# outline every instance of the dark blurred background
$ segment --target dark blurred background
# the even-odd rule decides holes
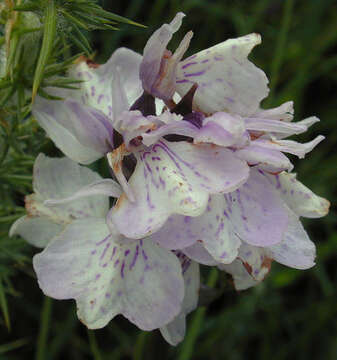
[[[0,316],[0,359],[59,359],[63,360],[92,359],[108,360],[127,359],[180,359],[239,360],[243,359],[280,360],[337,359],[337,304],[336,277],[337,223],[335,202],[337,186],[337,154],[335,150],[337,143],[337,98],[336,94],[337,76],[337,2],[332,0],[213,0],[157,0],[152,2],[140,0],[108,0],[100,2],[105,9],[147,25],[146,29],[124,25],[117,31],[96,31],[92,35],[93,48],[97,50],[96,61],[105,62],[116,48],[124,45],[141,53],[150,34],[164,22],[169,22],[178,10],[187,13],[182,27],[168,47],[173,50],[188,30],[193,30],[195,36],[186,56],[228,39],[252,32],[261,33],[263,42],[251,54],[250,59],[265,71],[271,82],[270,98],[262,105],[268,107],[277,106],[288,100],[295,101],[295,121],[315,114],[322,120],[305,134],[296,137],[297,141],[307,142],[320,133],[327,139],[302,160],[292,159],[299,179],[315,192],[332,202],[330,214],[322,219],[304,220],[304,225],[318,249],[317,264],[312,270],[300,271],[273,264],[271,272],[263,283],[248,291],[236,292],[224,276],[220,276],[217,285],[219,296],[208,306],[204,320],[197,323],[199,335],[192,348],[192,355],[188,355],[190,325],[185,342],[174,348],[165,343],[158,332],[143,333],[119,315],[104,329],[89,333],[76,318],[74,302],[70,301],[52,301],[44,298],[38,286],[30,263],[12,262],[18,271],[12,279],[14,289],[7,299],[12,327],[8,332]],[[39,355],[39,343],[48,332],[47,358]],[[29,257],[37,251],[29,247],[26,251]],[[13,344],[10,351],[1,344]],[[203,276],[207,277],[207,269],[203,269]],[[189,326],[194,315],[190,314]]]

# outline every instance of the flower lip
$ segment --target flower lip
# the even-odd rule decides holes
[[[142,95],[138,98],[130,108],[130,111],[137,110],[141,112],[143,116],[156,115],[156,111],[155,98],[149,93],[145,91],[144,91]]]

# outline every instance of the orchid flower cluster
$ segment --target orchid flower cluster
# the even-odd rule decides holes
[[[300,217],[316,218],[328,214],[329,202],[313,193],[296,179],[291,162],[283,153],[295,154],[301,159],[323,139],[322,135],[303,145],[286,137],[304,132],[319,119],[312,117],[293,123],[293,102],[287,102],[276,108],[263,110],[259,104],[268,94],[268,80],[264,72],[247,59],[249,52],[262,41],[258,34],[251,34],[224,42],[182,60],[192,38],[192,32],[187,33],[174,53],[166,49],[174,33],[180,28],[184,14],[178,13],[170,24],[163,24],[148,40],[142,56],[126,48],[117,49],[106,64],[98,66],[82,59],[71,68],[69,76],[82,81],[79,90],[49,88],[48,92],[64,100],[53,100],[37,97],[33,107],[33,115],[47,134],[67,157],[54,159],[40,153],[34,165],[33,194],[25,198],[27,214],[12,225],[11,234],[20,234],[31,244],[45,249],[32,260],[39,284],[44,294],[57,299],[76,299],[79,320],[92,329],[104,327],[114,316],[120,313],[144,331],[159,328],[166,341],[175,346],[185,337],[185,316],[197,307],[200,283],[199,265],[215,266],[231,275],[236,289],[241,291],[257,284],[268,274],[272,260],[296,269],[308,269],[314,265],[315,248],[300,222]],[[103,157],[107,159],[113,177],[104,179],[86,166]]]

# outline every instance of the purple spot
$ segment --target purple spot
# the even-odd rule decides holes
[[[186,79],[179,79],[181,80],[176,80],[176,83],[189,83],[190,81]]]
[[[98,280],[101,276],[101,274],[96,274],[96,275],[95,279]]]
[[[121,274],[121,277],[124,278],[124,273],[125,263],[123,260],[121,267],[121,272],[120,270]]]
[[[137,245],[136,248],[134,255],[134,256],[131,263],[130,262],[129,270],[131,270],[134,266],[137,260],[139,253],[139,245]]]
[[[145,261],[149,260],[148,259],[148,257],[144,250],[142,248],[142,254]]]
[[[201,63],[205,63],[209,62],[209,59],[204,59],[206,60],[201,61]]]
[[[131,250],[127,249],[124,254],[125,258],[130,252],[130,251]]]
[[[98,98],[97,102],[99,105],[101,101],[104,97],[103,93],[102,95],[101,93]]]
[[[91,96],[95,96],[95,87],[93,86],[91,86]]]
[[[121,260],[117,259],[114,264],[114,268],[116,268],[120,261]]]
[[[111,294],[110,293],[106,293],[105,296],[107,298],[111,298]]]

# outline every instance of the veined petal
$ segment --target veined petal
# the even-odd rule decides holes
[[[163,326],[174,319],[180,310],[184,294],[184,286],[180,264],[176,256],[172,253],[155,245],[148,239],[130,243],[121,246],[115,241],[118,235],[110,232],[105,223],[104,219],[89,219],[75,220],[41,253],[34,257],[34,268],[37,274],[40,286],[46,295],[59,299],[76,299],[78,310],[78,315],[82,322],[92,329],[104,327],[114,316],[121,313],[143,330],[150,330]]]
[[[76,79],[84,81],[79,84],[82,103],[102,111],[107,116],[111,118],[114,111],[114,107],[119,105],[112,102],[112,85],[116,79],[115,78],[117,72],[124,90],[127,95],[128,100],[130,104],[135,101],[142,91],[139,76],[139,67],[141,60],[141,56],[131,50],[124,48],[119,48],[111,56],[107,63],[100,65],[90,65],[86,61],[82,61],[72,67],[69,72],[69,76]]]
[[[156,97],[166,100],[170,100],[173,96],[175,92],[175,82],[176,68],[188,46],[193,33],[187,34],[173,56],[171,54],[166,48],[174,33],[180,28],[184,14],[180,12],[175,17],[170,24],[164,24],[159,29],[154,32],[148,41],[144,49],[142,62],[140,66],[140,78],[142,82],[144,90]]]
[[[192,245],[198,242],[203,245],[212,257],[217,261],[221,263],[231,263],[237,256],[239,247],[241,243],[240,239],[234,234],[228,215],[224,209],[224,200],[223,195],[211,195],[209,199],[206,210],[202,215],[195,217],[176,215],[171,216],[165,224],[155,233],[150,237],[153,241],[168,249],[183,249]]]
[[[257,34],[251,34],[235,39],[230,39],[222,43],[200,52],[190,57],[179,63],[176,81],[177,90],[181,96],[185,95],[194,83],[198,83],[198,88],[194,97],[194,108],[207,114],[212,114],[218,111],[224,111],[243,116],[247,116],[255,113],[258,109],[260,101],[266,97],[268,93],[268,80],[263,71],[258,68],[246,58],[254,46],[261,43],[261,37]]]
[[[190,216],[197,216],[203,213],[207,205],[209,194],[221,193],[236,190],[248,177],[249,169],[245,162],[237,159],[230,150],[211,145],[195,145],[184,142],[169,142],[162,140],[150,148],[135,153],[137,160],[137,167],[128,182],[135,195],[135,202],[131,201],[122,195],[108,217],[108,223],[112,222],[123,235],[132,238],[140,238],[156,231],[164,224],[170,215],[175,213]]]
[[[161,334],[169,344],[175,346],[182,341],[185,335],[186,325],[186,316],[197,307],[200,283],[199,264],[190,260],[187,268],[183,273],[185,289],[185,294],[182,306],[182,310],[174,320],[165,326],[160,329]]]
[[[74,100],[56,101],[47,100],[40,97],[37,97],[32,110],[34,116],[42,127],[54,142],[67,156],[75,161],[86,164],[96,160],[113,148],[113,129],[110,120],[100,111],[86,106]]]
[[[264,174],[275,188],[277,189],[280,195],[285,202],[297,215],[310,218],[318,218],[327,215],[329,210],[330,202],[327,200],[315,194],[308,188],[296,179],[296,174],[290,174],[286,172],[282,172],[281,174],[277,175]]]
[[[27,216],[23,216],[13,223],[10,229],[9,236],[19,235],[25,239],[28,243],[34,246],[43,248],[49,243],[52,238],[60,233],[64,229],[64,225],[54,223],[45,217],[40,217],[34,218]]]
[[[237,259],[232,263],[227,265],[222,264],[218,266],[221,270],[224,270],[229,273],[233,276],[234,283],[236,290],[244,290],[248,288],[256,285],[263,280],[270,270],[272,260],[269,256],[268,252],[262,248],[257,247],[246,244],[242,244],[239,251],[239,255]]]
[[[246,161],[252,166],[257,165],[261,169],[273,173],[277,173],[284,170],[292,170],[293,166],[290,161],[282,152],[272,149],[268,149],[255,144],[255,141],[252,141],[250,145],[236,151],[235,153],[237,157]]]
[[[248,181],[234,192],[225,195],[225,200],[227,205],[225,210],[232,223],[233,228],[239,238],[249,244],[259,246],[266,246],[280,243],[288,225],[288,218],[287,209],[280,197],[279,194],[264,176],[255,169],[251,169]]]

